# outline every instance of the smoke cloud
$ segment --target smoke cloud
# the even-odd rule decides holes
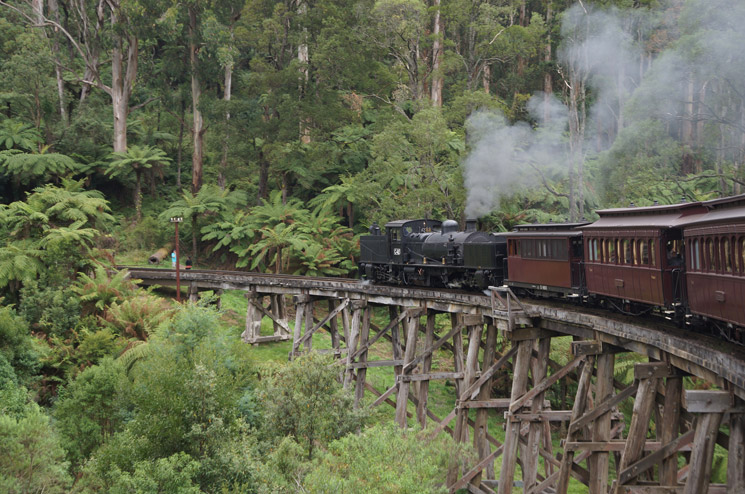
[[[586,85],[589,94],[585,132],[585,153],[596,153],[609,148],[618,134],[649,119],[667,122],[671,137],[677,138],[675,127],[695,119],[690,116],[693,95],[695,117],[729,127],[738,140],[743,133],[745,106],[741,103],[745,90],[745,29],[745,3],[725,0],[695,0],[687,2],[673,1],[663,2],[659,10],[638,9],[622,10],[596,8],[587,2],[576,4],[562,15],[562,42],[558,54],[563,77],[573,74]],[[466,209],[467,216],[481,216],[497,208],[501,197],[514,193],[518,187],[539,186],[543,175],[552,177],[559,169],[566,173],[567,153],[567,107],[558,100],[538,94],[529,101],[528,108],[538,125],[534,129],[524,123],[509,124],[503,115],[481,112],[473,114],[467,123],[471,153],[464,162],[465,182],[468,191]],[[550,115],[551,119],[544,121],[543,115]],[[724,97],[730,100],[717,105]]]
[[[544,124],[535,129],[525,122],[509,123],[502,113],[482,111],[472,114],[467,121],[466,126],[472,150],[464,162],[465,182],[468,193],[465,212],[467,217],[480,217],[499,207],[499,198],[517,187],[529,184],[535,181],[535,167],[546,168],[546,164],[552,163],[557,152],[561,152],[563,131],[566,126],[567,111],[565,107],[553,96],[546,97],[543,93],[538,93],[529,100],[528,109],[535,120],[540,121]],[[550,120],[543,122],[545,115],[552,115]]]

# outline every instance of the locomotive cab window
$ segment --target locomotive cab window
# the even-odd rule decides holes
[[[400,240],[400,229],[398,228],[392,228],[390,233],[391,239],[391,240],[396,241]]]

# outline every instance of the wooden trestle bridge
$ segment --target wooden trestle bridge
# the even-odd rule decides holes
[[[386,402],[396,408],[395,420],[403,427],[435,421],[436,431],[447,430],[457,441],[473,443],[480,461],[468,471],[451,471],[446,482],[451,493],[463,488],[473,493],[511,493],[516,485],[526,493],[566,493],[571,476],[586,486],[589,493],[668,494],[745,493],[745,357],[741,348],[670,327],[663,323],[552,303],[518,301],[507,289],[493,288],[488,295],[426,289],[370,285],[355,280],[265,275],[251,273],[194,270],[181,273],[181,281],[194,295],[199,290],[245,290],[248,303],[244,340],[251,344],[292,339],[291,357],[312,349],[313,335],[323,328],[330,333],[334,355],[346,361],[345,385],[354,387],[357,407],[369,391],[375,398],[372,408]],[[447,378],[455,383],[456,400],[449,415],[439,418],[428,409],[429,382]],[[571,409],[553,410],[543,396],[559,380],[573,380],[577,390]],[[649,360],[635,365],[633,383],[626,386],[614,380],[614,362],[620,352],[636,352]],[[396,377],[394,387],[377,390],[366,381],[367,368],[392,365]],[[175,285],[175,271],[131,268],[131,275],[146,284]],[[573,359],[563,366],[549,360],[552,338],[571,335]],[[727,484],[710,484],[715,444],[728,451]],[[453,372],[431,372],[432,354],[439,348],[452,350]],[[508,367],[512,380],[510,396],[492,397],[492,379]],[[392,360],[368,361],[368,349],[383,337],[392,343]],[[501,444],[487,428],[489,414],[504,415],[505,439]],[[552,446],[551,422],[569,423],[558,449]],[[371,323],[371,309],[385,306],[390,322],[382,328]],[[683,377],[694,376],[707,383],[710,390],[684,390]],[[449,314],[451,328],[436,334],[435,314]],[[633,411],[629,424],[617,408],[626,398],[633,398]],[[260,336],[260,326],[263,317],[273,320],[274,335]],[[511,341],[502,354],[497,351],[498,332]],[[296,322],[290,326],[286,306],[292,300]],[[501,462],[501,474],[495,479],[495,462]],[[521,466],[522,480],[515,481],[516,466]],[[409,401],[415,406],[415,414],[407,411]]]

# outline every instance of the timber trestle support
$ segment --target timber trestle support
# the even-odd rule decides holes
[[[292,340],[290,359],[313,349],[313,337],[322,330],[330,334],[331,352],[337,360],[345,386],[354,390],[355,406],[377,407],[385,403],[395,409],[394,421],[402,427],[430,427],[432,434],[446,432],[459,442],[473,444],[477,460],[465,469],[453,467],[444,480],[450,491],[508,494],[517,486],[526,494],[567,493],[571,482],[592,494],[745,494],[745,351],[653,321],[596,313],[572,305],[520,301],[505,287],[491,288],[488,295],[363,284],[355,281],[193,270],[182,275],[194,290],[244,290],[248,302],[243,340],[252,344]],[[453,385],[455,399],[449,412],[440,417],[430,409],[430,384],[441,379]],[[132,276],[148,284],[170,285],[169,270],[131,269]],[[393,367],[394,382],[379,390],[368,381],[367,368]],[[728,457],[726,473],[719,472],[718,484],[711,480],[716,458]],[[262,318],[270,318],[273,334],[261,335]],[[557,388],[572,396],[573,400],[557,395]],[[624,378],[618,376],[619,369],[629,370]]]

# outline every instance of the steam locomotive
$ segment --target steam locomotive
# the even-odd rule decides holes
[[[468,221],[465,231],[459,231],[456,221],[402,220],[386,223],[384,233],[375,224],[361,240],[360,272],[363,278],[382,283],[476,289],[505,284],[520,293],[536,297],[564,297],[583,303],[598,305],[629,314],[660,312],[678,321],[693,324],[704,323],[729,340],[745,344],[745,194],[711,201],[598,210],[599,219],[593,223],[531,224],[517,226],[513,232],[496,234],[477,231],[475,221]]]

